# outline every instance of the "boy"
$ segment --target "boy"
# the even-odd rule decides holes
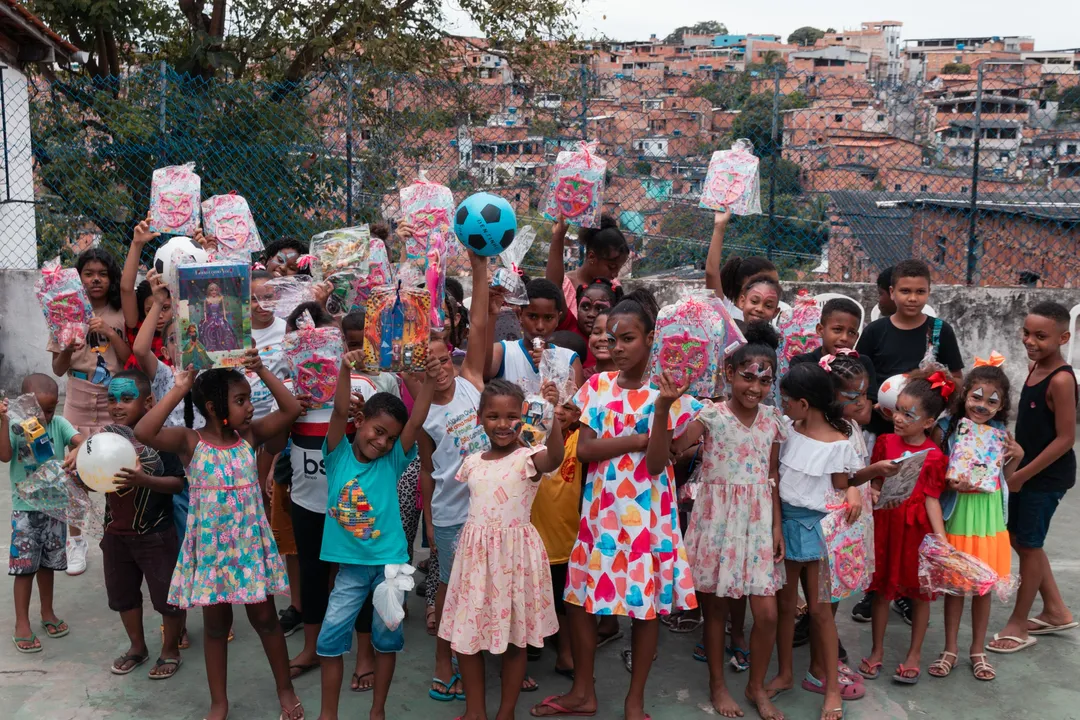
[[[133,428],[154,404],[149,378],[139,370],[125,370],[115,375],[108,384],[107,407],[114,425],[104,427],[103,432],[114,432],[132,440],[139,454],[139,467],[122,469],[117,476],[117,490],[106,494],[104,535],[101,544],[105,582],[109,608],[119,614],[130,641],[129,649],[113,661],[109,671],[116,675],[127,675],[149,659],[143,627],[142,584],[145,579],[153,607],[163,618],[163,640],[161,652],[149,674],[150,679],[170,679],[181,666],[179,646],[187,613],[167,602],[171,579],[179,553],[179,542],[173,519],[173,495],[184,489],[184,466],[176,454],[155,451],[134,441]]]
[[[40,420],[45,427],[51,445],[38,454],[30,453],[18,458],[19,451],[25,445],[24,432],[15,433],[9,426],[8,401],[0,398],[0,461],[10,463],[9,473],[12,489],[12,535],[9,558],[9,575],[14,576],[15,626],[12,642],[20,653],[41,653],[42,645],[30,627],[29,606],[36,574],[40,601],[42,627],[51,638],[65,637],[70,629],[53,611],[54,571],[64,571],[67,567],[65,548],[66,536],[65,523],[34,510],[20,499],[14,489],[44,461],[43,455],[51,449],[53,457],[70,447],[64,461],[65,467],[74,467],[75,449],[84,439],[66,419],[55,414],[58,398],[58,385],[47,375],[35,373],[28,376],[22,381],[21,392],[33,394],[42,411]]]
[[[563,601],[563,593],[566,583],[570,553],[578,533],[582,495],[582,469],[577,457],[577,445],[579,434],[580,409],[569,399],[556,407],[555,415],[567,434],[564,441],[564,459],[560,468],[542,478],[532,509],[532,522],[540,536],[548,553],[552,579],[553,601],[559,623],[555,672],[572,679],[573,673],[572,639]]]
[[[825,354],[835,355],[838,349],[854,349],[859,338],[860,308],[854,301],[846,298],[835,298],[826,302],[822,310],[820,321],[815,329],[822,341],[822,346],[816,350],[792,357],[791,366],[804,362],[818,363]],[[860,355],[859,360],[867,369],[870,388],[875,388],[875,376],[874,365],[868,357]]]
[[[343,669],[342,656],[351,649],[353,628],[358,614],[370,594],[383,580],[384,565],[408,563],[408,552],[397,495],[397,480],[417,455],[416,440],[431,403],[434,387],[433,382],[424,382],[410,417],[403,402],[389,393],[375,393],[364,404],[362,415],[356,419],[355,440],[350,443],[345,435],[350,418],[350,371],[363,357],[363,352],[348,352],[341,363],[333,410],[323,447],[328,487],[327,514],[322,541],[321,560],[339,565],[316,646],[322,667],[322,706],[319,720],[337,720]],[[369,717],[373,720],[385,719],[385,705],[396,662],[396,655],[404,646],[402,625],[390,630],[376,611],[373,618],[371,640],[376,651],[373,701]],[[430,362],[427,381],[439,368]]]
[[[528,392],[539,393],[540,383],[539,367],[541,355],[544,349],[553,347],[548,341],[566,313],[565,301],[562,292],[549,280],[538,278],[530,281],[526,287],[529,303],[518,311],[522,329],[522,339],[517,341],[506,341],[494,342],[494,325],[489,333],[487,343],[492,349],[486,358],[485,380],[500,378],[519,385]],[[571,367],[575,386],[580,387],[583,382],[582,360],[573,352],[564,348],[555,348],[559,362],[563,362]]]
[[[1074,451],[1077,384],[1073,370],[1062,357],[1061,348],[1069,342],[1069,311],[1058,303],[1044,302],[1032,307],[1024,321],[1023,342],[1032,366],[1021,392],[1015,430],[1015,438],[1024,450],[1024,458],[1009,480],[1008,528],[1012,545],[1019,556],[1021,583],[1012,613],[1005,626],[987,646],[988,650],[1001,653],[1014,653],[1036,644],[1034,636],[1073,629],[1078,626],[1062,598],[1043,547],[1052,517],[1065,492],[1074,486],[1077,466]],[[1043,610],[1038,616],[1028,618],[1037,593],[1043,598]]]
[[[891,296],[892,277],[894,268],[889,267],[882,270],[879,274],[876,281],[879,295],[877,305],[881,318],[890,316],[897,311],[897,307]]]

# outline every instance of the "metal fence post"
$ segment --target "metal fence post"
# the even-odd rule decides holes
[[[347,76],[348,86],[346,94],[346,184],[347,189],[346,212],[346,227],[352,227],[353,205],[352,134],[352,116],[354,73],[354,64],[351,60],[347,65]]]
[[[767,228],[766,247],[766,256],[771,260],[773,256],[775,243],[775,186],[777,170],[777,155],[778,151],[777,144],[780,95],[780,67],[774,67],[774,91],[771,118],[770,142],[770,169]]]
[[[165,60],[161,60],[159,66],[160,88],[159,113],[159,135],[158,139],[159,151],[159,166],[166,166],[166,140],[165,142],[167,111],[166,105],[167,93],[167,64]]]
[[[5,83],[4,74],[5,66],[0,66],[0,128],[2,128],[3,157],[4,161],[5,202],[10,202],[11,198],[10,185],[9,158],[7,124],[6,106]]]
[[[581,139],[585,142],[588,138],[587,110],[588,106],[587,100],[588,94],[587,86],[588,78],[588,72],[583,61],[580,66],[581,102],[581,112],[580,125]]]
[[[974,285],[978,261],[977,257],[978,247],[977,227],[978,207],[978,188],[980,161],[980,145],[984,63],[980,63],[977,69],[977,82],[975,103],[972,172],[969,215],[969,229],[967,247],[966,285]]]

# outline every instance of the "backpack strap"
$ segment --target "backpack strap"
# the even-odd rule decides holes
[[[928,346],[932,348],[934,361],[936,361],[940,350],[940,338],[943,322],[940,318],[934,317],[928,329]]]

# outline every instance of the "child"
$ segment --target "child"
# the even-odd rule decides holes
[[[834,298],[827,301],[822,309],[821,318],[816,328],[817,333],[823,342],[820,348],[810,352],[794,356],[791,360],[791,365],[806,362],[819,363],[824,355],[836,356],[840,350],[854,350],[859,337],[860,307],[853,301],[846,298]],[[868,357],[855,353],[851,356],[855,358],[865,367],[868,380],[867,391],[876,390],[874,367],[872,362]]]
[[[655,321],[636,300],[624,300],[612,310],[608,318],[618,372],[595,374],[575,395],[575,404],[581,409],[583,422],[579,431],[578,456],[581,463],[594,463],[583,498],[586,507],[571,555],[564,598],[574,637],[574,684],[568,694],[548,698],[531,710],[534,716],[596,713],[597,705],[594,678],[597,626],[591,615],[625,615],[633,619],[632,678],[623,709],[629,720],[645,719],[644,690],[656,650],[659,615],[697,607],[674,501],[669,449],[671,434],[662,430],[669,427],[680,437],[702,406],[690,397],[668,397],[651,385],[646,375]],[[650,431],[658,447],[650,446]]]
[[[52,355],[52,371],[58,378],[67,375],[64,417],[84,436],[91,436],[108,423],[107,395],[106,386],[112,374],[122,369],[130,356],[130,349],[124,338],[125,319],[121,311],[120,288],[120,268],[109,252],[93,246],[79,255],[75,265],[94,312],[85,342],[61,347],[55,338],[50,338],[47,349]],[[78,575],[85,571],[88,545],[78,528],[70,527],[67,545],[67,575]]]
[[[1024,320],[1023,339],[1032,367],[1021,391],[1015,432],[1017,441],[1024,451],[1023,462],[1009,480],[1008,528],[1012,544],[1019,554],[1021,583],[1012,613],[1005,626],[986,648],[1001,653],[1017,652],[1036,643],[1032,635],[1050,634],[1076,628],[1077,624],[1062,597],[1043,546],[1054,513],[1065,492],[1075,484],[1076,460],[1074,452],[1077,387],[1074,373],[1060,352],[1069,341],[1069,311],[1064,307],[1054,302],[1042,302],[1032,308]],[[1028,619],[1036,594],[1042,597],[1043,611],[1035,617]]]
[[[592,332],[596,318],[601,314],[605,314],[623,298],[623,292],[621,286],[615,286],[609,279],[597,278],[588,285],[578,287],[576,302],[576,325],[570,330],[580,336],[583,340],[587,340]],[[583,367],[588,368],[595,364],[595,359],[587,352],[581,356],[583,360]]]
[[[829,373],[817,365],[803,363],[793,367],[780,384],[784,414],[793,421],[779,455],[779,488],[781,503],[781,522],[785,553],[786,583],[778,595],[778,675],[766,688],[770,695],[790,689],[794,685],[793,650],[794,623],[800,575],[805,572],[808,591],[806,598],[812,625],[812,636],[818,640],[819,652],[813,653],[811,666],[801,684],[804,690],[824,695],[821,720],[840,720],[843,716],[842,701],[858,699],[866,693],[858,683],[841,684],[838,677],[837,634],[830,603],[822,601],[820,565],[826,554],[820,523],[826,514],[835,490],[845,491],[850,507],[848,519],[854,522],[860,512],[857,490],[851,487],[853,473],[860,468],[860,460],[850,440],[851,428],[844,420]]]
[[[588,339],[588,348],[590,355],[595,359],[595,364],[591,367],[583,369],[583,375],[586,380],[595,374],[600,373],[613,372],[617,370],[611,356],[609,345],[609,336],[607,330],[608,313],[600,313],[595,319],[592,330]]]
[[[744,259],[738,256],[732,256],[721,266],[724,235],[732,216],[730,212],[716,212],[714,216],[713,231],[705,265],[706,286],[722,299],[733,319],[740,321],[744,319],[741,309],[737,306],[737,301],[744,289],[747,280],[761,274],[766,274],[779,282],[779,276],[775,265],[765,257],[753,256]]]
[[[876,281],[878,292],[878,298],[877,307],[881,317],[888,317],[896,313],[897,306],[891,295],[892,278],[894,267],[887,267],[878,274]]]
[[[577,448],[581,413],[571,400],[555,406],[554,414],[561,428],[565,428],[564,459],[560,467],[544,476],[540,483],[532,510],[532,523],[536,528],[544,544],[550,566],[554,607],[558,622],[556,673],[573,679],[572,631],[566,615],[563,594],[566,584],[570,554],[576,537],[581,514],[582,467],[577,457]]]
[[[303,409],[278,378],[263,365],[255,348],[245,353],[244,367],[256,373],[272,392],[279,409],[254,422],[249,385],[240,371],[214,368],[197,377],[191,368],[176,375],[175,387],[137,423],[135,433],[139,441],[155,449],[176,453],[187,467],[191,497],[187,530],[170,588],[169,603],[184,608],[203,606],[205,658],[211,698],[210,720],[224,720],[228,714],[227,686],[227,639],[232,623],[232,604],[245,604],[249,621],[260,636],[274,676],[283,719],[303,718],[303,709],[289,678],[288,651],[271,596],[289,591],[282,562],[264,514],[255,463],[254,447],[285,432]],[[171,410],[182,400],[189,390],[207,425],[201,431],[162,427]]]
[[[286,237],[270,244],[264,251],[265,263],[265,269],[275,277],[286,277],[299,274],[310,275],[309,265],[303,261],[309,251],[309,247],[307,243],[298,239]]]
[[[561,290],[567,310],[559,329],[574,329],[577,325],[578,289],[592,285],[598,279],[609,280],[612,286],[618,286],[618,275],[630,256],[630,247],[623,233],[619,230],[617,221],[612,215],[602,214],[599,228],[579,228],[578,240],[584,252],[584,262],[575,270],[565,272],[564,248],[568,225],[562,218],[553,226],[545,277]]]
[[[762,273],[747,280],[742,291],[736,301],[736,306],[740,309],[744,322],[763,321],[772,323],[780,312],[779,302],[782,291],[780,284],[771,274]]]
[[[516,342],[504,341],[494,344],[494,334],[490,335],[488,344],[492,347],[486,365],[485,379],[499,378],[526,388],[540,389],[539,365],[543,349],[553,347],[548,341],[566,312],[563,296],[552,282],[541,278],[530,281],[526,287],[529,303],[518,311],[522,329],[522,338]],[[580,386],[583,382],[582,361],[576,354],[564,348],[555,348],[558,362],[571,367],[576,386]]]
[[[921,650],[929,620],[929,602],[934,598],[921,590],[918,575],[919,547],[925,535],[936,531],[944,537],[944,525],[937,500],[943,490],[947,459],[929,436],[955,387],[947,372],[923,370],[910,375],[899,396],[893,418],[895,432],[879,436],[873,449],[872,462],[900,459],[903,455],[929,450],[911,496],[897,506],[874,510],[875,571],[870,587],[872,598],[873,645],[870,655],[861,661],[859,671],[867,680],[880,677],[884,654],[884,638],[888,620],[890,600],[901,597],[908,598],[911,604],[911,638],[907,654],[892,676],[896,683],[915,685],[919,679]],[[882,481],[874,480],[875,486],[880,489]]]
[[[943,320],[927,316],[923,311],[929,297],[931,278],[928,266],[920,260],[904,260],[892,269],[890,293],[898,309],[894,314],[879,319],[866,326],[855,347],[861,356],[866,356],[874,365],[875,375],[871,396],[875,397],[881,382],[895,375],[911,372],[919,367],[928,358],[947,367],[958,380],[961,376],[963,362],[953,329]],[[884,415],[875,413],[869,429],[876,435],[892,432],[892,425]]]
[[[539,534],[528,520],[542,475],[560,467],[564,454],[561,428],[555,417],[545,447],[527,447],[521,442],[522,410],[525,397],[520,387],[497,379],[487,384],[481,396],[478,415],[491,449],[465,458],[456,480],[469,485],[471,498],[469,516],[461,533],[459,549],[450,582],[438,638],[449,641],[458,658],[465,691],[465,720],[486,720],[484,662],[481,650],[502,655],[503,692],[497,718],[510,720],[526,675],[526,646],[543,647],[545,637],[557,633],[559,624],[549,600],[552,588],[548,558]],[[546,401],[556,405],[559,391],[548,381],[542,391]]]
[[[724,684],[724,629],[729,599],[749,597],[754,619],[750,653],[750,678],[744,695],[764,719],[783,718],[772,703],[764,684],[775,636],[777,612],[775,594],[783,584],[783,543],[780,526],[780,504],[777,489],[779,443],[787,437],[787,428],[778,409],[760,403],[770,393],[775,376],[778,335],[767,323],[753,322],[746,327],[747,342],[727,359],[724,370],[731,397],[724,402],[708,403],[674,448],[677,452],[694,445],[704,432],[699,488],[686,533],[687,554],[705,619],[705,655],[709,663],[711,700],[718,714],[734,718],[742,712]]]
[[[363,361],[363,351],[351,351],[344,356],[339,373],[333,409],[323,447],[328,485],[327,516],[322,539],[321,560],[339,565],[316,646],[322,668],[322,707],[319,718],[337,720],[343,670],[342,656],[350,650],[353,625],[369,594],[384,580],[384,565],[406,563],[409,557],[398,505],[397,482],[416,454],[415,441],[431,398],[433,385],[425,383],[410,418],[402,401],[388,393],[376,393],[363,405],[363,413],[356,421],[355,439],[351,442],[344,436],[351,416],[350,370]],[[370,716],[373,720],[385,718],[385,705],[397,658],[405,642],[401,625],[391,631],[376,612],[373,618],[371,639],[376,651],[373,700]]]
[[[130,347],[134,345],[137,331],[145,320],[153,301],[153,291],[148,281],[136,284],[142,254],[147,244],[161,235],[149,231],[149,214],[134,228],[132,240],[123,268],[120,283],[120,293],[121,305],[125,321],[125,338]],[[167,352],[166,333],[171,331],[172,306],[171,298],[167,298],[158,317],[152,341],[152,350],[157,359],[171,366],[172,361]],[[138,361],[133,352],[125,365],[125,369],[139,369]]]
[[[939,503],[936,513],[944,512],[946,539],[953,547],[983,560],[1003,578],[1011,574],[1011,550],[1006,529],[1004,509],[1008,495],[1006,484],[1023,457],[1023,449],[1009,436],[998,487],[994,492],[974,492],[959,478],[950,481],[950,493],[944,494],[941,499],[927,498],[928,504]],[[982,365],[977,358],[975,368],[966,376],[963,389],[952,398],[949,415],[942,416],[934,432],[934,438],[946,455],[950,453],[960,421],[963,417],[974,423],[988,425],[1004,432],[1010,409],[1010,383],[1000,366]],[[976,679],[988,682],[996,677],[995,669],[986,661],[984,648],[992,598],[988,594],[972,598],[972,641],[969,653]],[[944,599],[945,617],[945,649],[928,671],[933,677],[946,677],[951,673],[958,656],[958,634],[964,606],[964,597],[946,594]]]
[[[40,641],[31,629],[29,607],[36,574],[41,610],[41,626],[51,638],[62,638],[70,632],[67,624],[56,615],[53,608],[54,572],[66,569],[64,523],[33,509],[18,497],[15,489],[37,467],[37,463],[27,466],[17,455],[24,442],[24,433],[16,433],[9,427],[8,400],[0,398],[0,462],[9,462],[9,473],[12,489],[11,542],[9,550],[9,575],[14,576],[15,626],[12,641],[19,653],[38,653],[43,649]],[[85,438],[65,418],[54,416],[59,394],[57,383],[46,375],[36,373],[25,377],[20,388],[23,394],[32,393],[42,411],[41,423],[46,429],[54,455],[66,452],[64,463],[66,468],[73,469],[76,449]]]
[[[138,444],[140,463],[137,468],[126,468],[117,475],[117,490],[106,494],[104,536],[101,542],[106,590],[110,609],[119,613],[130,642],[129,649],[112,663],[110,670],[114,675],[127,675],[148,660],[149,654],[143,630],[142,584],[145,579],[153,607],[163,618],[163,640],[161,652],[149,674],[150,679],[169,679],[176,673],[181,665],[180,648],[186,613],[168,602],[170,580],[178,558],[179,546],[173,519],[173,494],[185,489],[184,468],[176,454],[151,450]],[[110,415],[115,424],[104,428],[134,441],[132,429],[153,405],[150,381],[140,370],[124,370],[114,376],[108,386],[108,400]]]

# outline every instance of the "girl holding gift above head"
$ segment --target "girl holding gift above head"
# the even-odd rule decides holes
[[[580,228],[577,238],[584,250],[584,262],[575,270],[564,272],[563,254],[568,225],[565,219],[561,219],[553,226],[545,277],[562,290],[568,310],[560,329],[576,329],[578,317],[578,288],[587,288],[599,279],[608,280],[614,286],[618,285],[617,277],[630,256],[630,248],[626,238],[620,230],[614,217],[606,214],[601,216],[600,229]]]

